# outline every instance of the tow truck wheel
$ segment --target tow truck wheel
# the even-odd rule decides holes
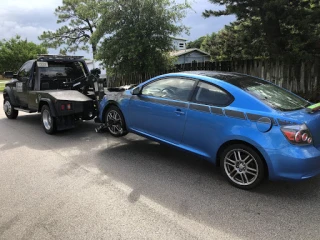
[[[49,107],[50,106],[44,105],[43,104],[41,111],[41,116],[42,124],[44,129],[47,134],[54,134],[56,131],[56,121],[54,117],[53,118]]]
[[[18,115],[18,110],[15,110],[10,101],[9,97],[6,96],[4,99],[3,107],[5,114],[6,115],[8,119],[16,119]]]
[[[128,133],[126,129],[125,121],[123,115],[121,111],[118,107],[114,106],[112,106],[108,108],[108,109],[105,116],[106,125],[111,135],[115,137],[119,137],[124,136]]]

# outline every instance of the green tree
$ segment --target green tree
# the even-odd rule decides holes
[[[63,0],[62,6],[57,7],[55,10],[55,14],[58,18],[57,23],[59,24],[63,23],[65,24],[55,31],[45,31],[40,37],[39,35],[39,40],[43,41],[43,44],[49,48],[53,48],[57,49],[58,47],[63,46],[63,48],[59,50],[62,54],[66,54],[68,52],[75,52],[78,50],[82,50],[89,51],[89,47],[91,44],[91,49],[93,53],[94,58],[97,50],[97,45],[99,41],[96,37],[96,41],[92,41],[91,38],[95,31],[98,23],[100,19],[101,4],[102,0]]]
[[[202,44],[201,45],[201,49],[209,53],[210,53],[212,60],[253,59],[256,58],[261,58],[266,56],[266,47],[263,40],[260,36],[260,24],[253,25],[257,23],[253,20],[250,22],[246,21],[242,22],[237,21],[228,25],[217,33],[212,33],[211,35],[207,35]],[[255,29],[255,31],[247,31],[250,29]]]
[[[18,35],[8,40],[4,39],[0,41],[0,73],[3,73],[5,71],[12,71],[16,72],[22,65],[22,64],[28,60],[35,59],[38,54],[48,54],[47,50],[44,46],[36,44],[32,42],[28,42],[27,40],[23,40]]]
[[[216,11],[207,10],[202,14],[206,17],[227,15],[234,14],[237,18],[237,25],[245,23],[242,27],[243,31],[249,33],[253,38],[249,39],[253,42],[263,41],[262,45],[266,47],[267,54],[272,57],[280,57],[284,56],[289,57],[303,58],[311,54],[315,54],[320,52],[319,43],[319,36],[320,14],[319,1],[313,0],[298,0],[294,1],[288,0],[208,0],[215,4],[225,5],[225,9]],[[244,47],[250,48],[250,42],[244,42]]]
[[[203,36],[193,41],[191,41],[187,43],[187,47],[188,49],[192,48],[196,48],[200,49],[201,45],[206,37],[207,36]]]
[[[96,33],[95,38],[99,39],[106,34],[106,36],[103,40],[98,53],[98,58],[102,60],[105,66],[109,69],[109,73],[115,71],[125,74],[135,72],[139,73],[154,72],[160,69],[164,69],[169,65],[173,63],[168,53],[172,50],[172,38],[169,36],[176,36],[188,29],[181,23],[181,19],[185,16],[186,10],[189,6],[186,4],[177,4],[171,0],[110,0],[105,2],[103,9],[106,11],[102,14],[101,21]]]

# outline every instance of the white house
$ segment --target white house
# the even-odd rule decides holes
[[[187,40],[182,38],[171,37],[172,39],[172,43],[174,50],[178,50],[176,51],[186,49],[186,46]]]
[[[195,48],[188,49],[186,48],[187,40],[182,38],[180,38],[172,37],[172,43],[174,51],[170,52],[170,55],[177,58],[176,64],[197,63],[210,61],[210,54],[207,53],[199,49]]]
[[[171,56],[177,57],[176,65],[177,64],[196,63],[211,61],[210,60],[210,55],[207,53],[199,49],[195,48],[190,48],[192,49],[188,49],[176,51],[170,53]]]

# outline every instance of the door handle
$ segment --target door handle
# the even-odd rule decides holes
[[[181,109],[178,109],[174,112],[178,115],[185,115],[185,112],[181,111]]]

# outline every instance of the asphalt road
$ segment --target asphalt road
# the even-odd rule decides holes
[[[93,131],[96,125],[92,122],[84,122],[79,124],[76,129],[61,132],[53,136],[45,134],[40,123],[40,114],[20,114],[17,120],[7,120],[0,105],[0,239],[78,239],[229,239],[320,239],[320,177],[301,182],[267,182],[254,191],[245,191],[237,189],[227,183],[216,168],[195,156],[152,142],[134,135],[129,135],[123,138],[113,138],[108,133],[98,134]]]

